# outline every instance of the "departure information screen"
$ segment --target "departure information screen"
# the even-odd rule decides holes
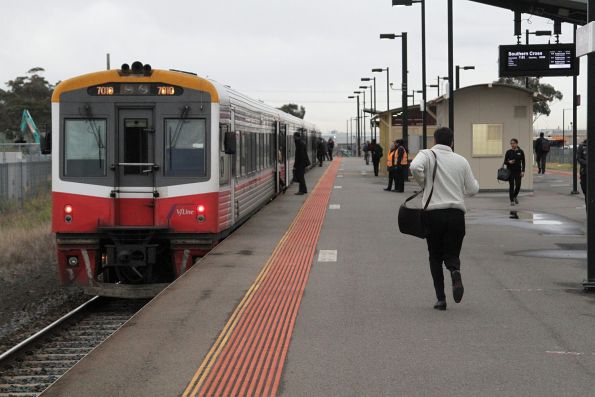
[[[578,75],[578,60],[575,55],[575,44],[549,44],[547,45],[503,45],[499,47],[500,51],[499,67],[500,77],[531,76],[537,77],[546,76],[571,76]]]
[[[182,87],[159,83],[107,83],[102,85],[92,86],[87,89],[89,95],[94,96],[175,96],[182,95],[183,91]]]

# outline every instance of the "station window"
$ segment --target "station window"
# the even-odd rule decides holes
[[[64,151],[65,155],[64,168],[64,175],[70,177],[98,177],[106,175],[106,129],[107,121],[104,119],[71,119],[65,120],[64,135]]]
[[[206,119],[165,119],[165,176],[206,176]]]
[[[501,156],[503,153],[503,142],[502,138],[503,132],[503,124],[473,124],[473,151],[472,156],[481,157]]]

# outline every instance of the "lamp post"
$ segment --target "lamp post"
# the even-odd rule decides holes
[[[357,115],[356,120],[357,118],[356,130],[357,150],[357,154],[359,158],[361,156],[360,131],[360,107],[359,96],[360,92],[358,91],[354,91],[355,96],[348,96],[349,99],[357,98]]]
[[[448,50],[448,70],[449,92],[448,102],[449,114],[449,127],[454,133],[454,104],[453,69],[454,62],[453,37],[453,0],[448,0],[447,5]]]
[[[392,5],[397,6],[401,5],[406,6],[411,6],[415,3],[420,3],[421,7],[421,27],[422,49],[422,95],[423,99],[422,116],[422,137],[423,143],[421,148],[426,149],[427,133],[426,108],[427,97],[426,76],[426,37],[425,14],[425,0],[392,0]]]
[[[406,146],[408,142],[408,120],[407,97],[407,73],[408,75],[407,66],[407,32],[402,32],[400,35],[392,33],[393,34],[380,34],[380,39],[388,39],[393,40],[397,38],[402,38],[402,99],[403,113],[402,117],[403,123],[403,132],[402,137]]]
[[[363,91],[359,91],[361,92],[363,96],[362,119],[363,117],[363,139],[365,143],[366,137],[366,116],[365,112],[366,104],[366,92],[367,86],[361,86],[359,88]]]
[[[448,80],[448,77],[442,77],[438,76],[437,79],[437,96],[440,97],[440,82],[441,80],[446,81]]]
[[[573,188],[570,194],[579,194],[578,190],[577,171],[577,160],[576,162],[577,154],[577,78],[576,74],[573,78],[573,137]],[[576,44],[577,40],[576,36],[577,34],[577,26],[575,23],[573,26],[573,43]]]
[[[376,68],[372,69],[372,72],[377,73],[381,72],[386,71],[387,75],[387,111],[390,110],[390,100],[389,81],[389,67],[385,67],[387,68]]]
[[[462,66],[456,65],[456,75],[455,79],[456,83],[456,89],[458,90],[460,87],[460,69],[467,70],[475,70],[475,66]]]
[[[373,81],[373,97],[371,91],[371,95],[372,107],[373,114],[376,114],[376,77],[372,77],[374,78],[361,78],[361,81]],[[376,127],[374,124],[373,128],[374,134],[374,138],[377,139],[377,134]]]
[[[588,161],[587,165],[587,261],[588,265],[587,278],[583,283],[583,287],[589,291],[595,290],[595,185],[593,175],[595,175],[595,161]],[[587,137],[588,141],[587,150],[588,151],[587,158],[595,159],[595,58],[595,52],[587,55],[588,62],[587,81]],[[595,0],[588,0],[588,22],[595,22]]]

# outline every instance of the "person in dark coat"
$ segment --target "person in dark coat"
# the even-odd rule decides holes
[[[295,151],[295,159],[293,168],[294,176],[294,180],[299,183],[299,188],[297,193],[294,194],[298,195],[302,195],[307,193],[307,188],[305,180],[305,169],[310,165],[310,161],[307,154],[307,150],[305,142],[303,141],[300,132],[294,133]]]
[[[524,176],[525,168],[525,156],[523,150],[518,145],[518,140],[514,137],[510,142],[511,148],[505,153],[504,163],[510,171],[509,186],[509,195],[511,206],[519,203],[517,198],[521,188],[521,181]]]
[[[395,190],[398,192],[404,192],[404,183],[407,178],[408,174],[408,154],[406,149],[404,145],[404,140],[400,139],[396,141],[397,147],[396,163],[395,178]]]
[[[376,176],[378,176],[379,170],[379,164],[380,160],[383,156],[383,150],[381,146],[377,143],[376,144],[376,139],[372,139],[372,141],[370,145],[370,151],[372,155],[372,159],[374,170],[375,177]]]
[[[335,144],[333,139],[331,138],[329,138],[327,142],[328,154],[330,161],[334,160],[333,159],[333,153]]]
[[[396,141],[391,144],[388,155],[387,160],[388,184],[387,188],[383,189],[386,191],[392,191],[393,182],[395,179],[396,162],[397,156],[397,145]],[[395,187],[397,184],[395,181]],[[399,189],[394,189],[397,190]]]
[[[550,144],[549,140],[544,137],[544,133],[542,131],[539,138],[535,141],[534,148],[535,156],[538,167],[538,174],[545,174],[547,156],[550,150]]]
[[[587,138],[579,146],[577,150],[577,161],[580,166],[580,179],[581,189],[585,197],[585,204],[587,201],[587,161],[588,157],[587,156],[588,152],[587,147]]]
[[[316,155],[317,153],[317,159],[319,163],[319,166],[322,167],[324,159],[325,159],[325,149],[324,140],[322,137],[318,139],[317,146],[317,150]]]

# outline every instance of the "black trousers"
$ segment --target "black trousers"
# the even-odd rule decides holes
[[[406,177],[407,167],[401,166],[397,167],[396,166],[395,175],[395,184],[396,182],[395,190],[399,192],[404,192],[404,185]]]
[[[432,276],[437,299],[440,300],[445,300],[443,266],[443,263],[449,271],[460,270],[460,254],[465,233],[465,224],[464,211],[457,209],[438,209],[424,212],[424,218],[428,234],[426,239],[429,253],[430,268]]]
[[[580,177],[580,181],[581,189],[584,195],[585,199],[585,205],[587,202],[587,180],[586,175],[581,174]]]
[[[511,203],[517,197],[520,191],[521,187],[521,183],[522,179],[520,171],[511,171],[509,182],[509,196]]]
[[[328,155],[330,159],[331,162],[333,159],[333,149],[329,149],[328,151]]]
[[[545,173],[547,156],[548,153],[547,152],[543,153],[537,153],[536,151],[536,160],[538,168],[538,172],[541,173]]]
[[[393,182],[395,179],[395,177],[394,168],[390,167],[387,167],[388,177],[388,184],[387,188],[388,190],[392,190]]]
[[[374,171],[375,176],[378,176],[379,170],[379,163],[380,159],[376,159],[374,158],[372,159]]]
[[[303,193],[307,193],[307,189],[305,181],[305,169],[303,168],[296,168],[294,172],[294,177],[295,181],[299,183],[299,189],[298,191]]]

